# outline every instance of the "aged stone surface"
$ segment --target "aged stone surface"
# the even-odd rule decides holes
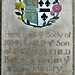
[[[72,9],[72,0],[60,0],[60,1],[62,5],[62,11],[60,17],[60,18],[56,23],[49,27],[41,28],[36,28],[25,25],[20,21],[17,18],[14,12],[14,5],[16,1],[14,0],[8,1],[3,0],[2,3],[3,7],[2,8],[2,27],[2,75],[72,75],[72,49],[73,51],[72,42]]]

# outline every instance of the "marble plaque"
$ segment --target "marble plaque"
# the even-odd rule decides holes
[[[72,40],[73,33],[72,14],[72,0],[2,0],[2,53],[1,51],[2,57],[2,63],[1,61],[2,66],[1,71],[2,71],[2,75],[72,75],[73,73],[73,38]]]

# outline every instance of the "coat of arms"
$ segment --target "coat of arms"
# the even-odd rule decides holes
[[[52,23],[55,23],[58,18],[59,20],[60,13],[62,9],[62,8],[60,4],[59,0],[20,0],[16,2],[15,5],[15,12],[18,17],[18,19],[22,20],[26,25],[29,25],[34,27],[38,27],[42,28],[43,27],[52,25]]]

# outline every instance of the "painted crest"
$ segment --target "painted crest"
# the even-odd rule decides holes
[[[15,12],[18,17],[18,19],[23,21],[26,25],[29,25],[35,27],[40,27],[40,28],[52,25],[52,23],[55,23],[58,18],[59,20],[60,13],[62,9],[61,5],[60,4],[59,0],[21,0],[23,1],[20,0],[16,2],[15,5]]]

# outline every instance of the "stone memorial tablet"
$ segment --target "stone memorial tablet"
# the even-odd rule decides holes
[[[73,67],[72,69],[73,61],[73,41],[72,36],[73,32],[72,17],[72,0],[2,0],[2,63],[2,67],[1,72],[2,70],[2,75],[72,75],[73,73]]]

